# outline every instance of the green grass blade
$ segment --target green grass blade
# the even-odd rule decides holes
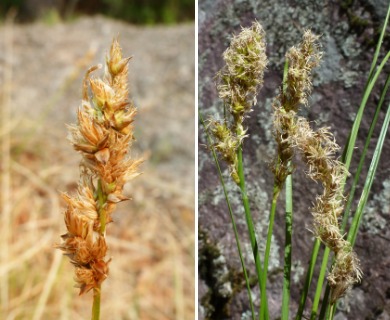
[[[390,105],[389,103],[387,110],[385,118],[375,150],[363,189],[352,224],[348,234],[348,239],[353,247],[356,240],[357,233],[360,225],[364,209],[367,202],[370,191],[372,186],[379,161],[383,146],[387,131],[389,126],[390,118]]]
[[[321,267],[317,285],[312,307],[311,318],[309,319],[314,320],[316,317],[318,312],[318,308],[322,290],[326,272],[327,268],[327,264],[329,256],[330,250],[328,247],[325,247],[322,264]]]
[[[347,150],[345,159],[345,163],[347,170],[349,169],[352,157],[355,147],[356,140],[363,114],[367,101],[376,82],[384,66],[387,62],[390,57],[390,50],[386,55],[377,69],[371,80],[368,85],[364,93],[363,98],[361,103],[352,128],[350,138],[348,142]]]
[[[390,2],[389,4],[386,16],[381,32],[377,45],[374,55],[372,63],[370,69],[367,84],[369,83],[372,77],[377,61],[378,58],[385,33],[387,25],[389,20],[390,12]]]
[[[316,262],[319,250],[321,244],[320,240],[316,239],[313,246],[311,260],[310,258],[309,266],[307,272],[303,290],[301,296],[299,306],[295,320],[301,320],[303,316],[303,313],[308,293],[313,275]]]
[[[255,320],[255,313],[250,285],[250,283],[245,264],[242,253],[238,232],[235,220],[229,198],[224,180],[217,156],[215,151],[212,147],[212,141],[209,133],[205,124],[202,116],[199,111],[199,118],[204,128],[207,138],[209,148],[210,147],[218,172],[219,177],[224,193],[224,194],[232,224],[235,238],[241,264],[245,280],[246,286],[248,292],[249,300],[252,316],[252,320]]]
[[[383,104],[387,92],[390,85],[390,74],[386,81],[377,107],[372,121],[369,130],[362,153],[359,163],[349,195],[344,214],[341,229],[342,233],[344,231],[346,226],[353,201],[355,192],[359,181],[361,172],[363,167],[367,151],[371,141],[371,137],[377,122],[379,114]]]
[[[268,228],[266,245],[264,261],[263,274],[261,292],[261,315],[260,319],[263,320],[265,319],[265,305],[262,304],[266,302],[266,287],[268,271],[269,260],[270,252],[274,221],[276,211],[276,207],[277,201],[280,191],[279,187],[275,184],[274,186],[272,203],[270,212]]]
[[[262,269],[258,246],[254,229],[253,220],[250,209],[248,196],[245,184],[245,180],[243,168],[242,145],[238,149],[237,153],[238,157],[238,173],[240,181],[240,186],[242,198],[245,214],[248,230],[249,237],[251,242],[252,252],[254,257],[256,269],[260,289],[263,288],[262,283],[262,277],[263,271]],[[259,313],[261,315],[264,309],[265,319],[269,319],[267,297],[260,303],[263,307]]]
[[[331,292],[330,288],[329,283],[327,283],[324,295],[322,302],[320,314],[318,319],[328,319],[330,306],[329,301],[330,294]],[[332,306],[335,305],[334,303]]]
[[[282,309],[282,313],[281,320],[289,320],[289,307],[290,291],[291,269],[292,243],[292,219],[293,211],[292,188],[292,176],[291,174],[287,176],[285,185],[286,191],[286,195],[285,226],[285,240],[284,263],[284,277],[283,282]]]

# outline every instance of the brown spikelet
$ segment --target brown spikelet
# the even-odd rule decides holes
[[[67,233],[62,235],[63,243],[57,246],[69,257],[71,262],[75,267],[75,280],[82,294],[92,289],[100,290],[101,283],[107,278],[109,270],[106,255],[108,249],[105,238],[106,225],[112,221],[112,215],[117,203],[129,199],[122,192],[125,183],[138,175],[138,167],[142,163],[141,159],[133,160],[128,157],[128,149],[133,139],[133,129],[132,124],[137,111],[128,98],[128,62],[131,58],[123,58],[118,41],[114,38],[106,63],[106,70],[103,78],[90,78],[91,73],[101,67],[93,66],[87,71],[83,85],[83,99],[77,113],[77,124],[69,126],[69,139],[75,150],[82,155],[78,192],[72,196],[65,194],[61,195],[68,205],[64,216]]]

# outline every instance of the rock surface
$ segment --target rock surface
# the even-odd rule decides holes
[[[281,83],[284,55],[288,48],[299,42],[303,31],[308,27],[321,36],[324,55],[321,67],[315,72],[310,107],[302,111],[317,126],[330,126],[340,146],[344,145],[362,97],[362,93],[375,47],[377,32],[386,13],[387,1],[340,1],[301,1],[201,0],[199,6],[199,108],[205,118],[211,115],[220,117],[222,104],[218,99],[213,78],[215,74],[223,65],[222,54],[228,45],[232,34],[240,32],[240,26],[249,26],[255,18],[262,24],[267,34],[267,54],[270,62],[265,77],[265,84],[259,95],[257,104],[247,121],[249,137],[244,143],[244,158],[248,189],[260,250],[264,251],[273,180],[268,164],[275,154],[275,143],[272,136],[271,103]],[[361,261],[364,278],[340,304],[338,315],[339,319],[375,319],[388,316],[390,308],[389,243],[390,239],[389,218],[390,170],[387,163],[390,158],[390,145],[385,142],[381,160],[362,223],[355,248]],[[204,130],[199,128],[199,227],[208,237],[207,245],[217,248],[223,257],[231,274],[242,274],[234,237],[223,194],[210,153],[204,146],[205,142]],[[302,165],[298,164],[294,179],[293,257],[291,316],[295,314],[313,241],[310,230],[312,221],[309,209],[320,189],[316,184],[304,178]],[[268,298],[271,319],[278,319],[280,313],[283,266],[284,226],[282,195],[276,218],[269,273]],[[244,284],[235,287],[225,304],[212,307],[225,309],[224,317],[215,317],[218,313],[207,307],[210,302],[209,298],[216,289],[206,276],[198,280],[201,287],[199,298],[199,309],[200,319],[245,319],[250,317],[248,300]],[[254,270],[239,191],[231,181],[226,179],[247,263],[250,267],[250,273],[254,276]],[[380,92],[383,81],[382,76],[367,105],[350,172],[354,173]],[[256,307],[259,305],[259,290],[255,284],[252,289]],[[363,174],[367,172],[373,151],[371,146]],[[310,311],[313,295],[312,291],[306,307],[306,316]],[[389,42],[386,38],[382,52],[389,50]],[[373,143],[376,143],[380,128],[374,131]],[[383,122],[385,112],[381,111],[378,124]],[[360,182],[356,194],[360,196],[363,182]],[[199,250],[204,250],[205,242],[199,241]],[[235,281],[227,278],[232,286]],[[319,269],[317,265],[315,277]]]

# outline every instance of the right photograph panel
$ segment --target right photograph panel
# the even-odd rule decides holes
[[[389,257],[390,170],[388,164],[390,149],[387,136],[390,117],[388,64],[390,43],[388,33],[389,1],[272,1],[198,0],[199,105],[198,212],[199,223],[198,246],[198,319],[386,319],[390,317],[389,290],[390,286]]]

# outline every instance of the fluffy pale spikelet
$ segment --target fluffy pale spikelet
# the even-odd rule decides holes
[[[342,163],[335,158],[335,154],[339,147],[335,141],[333,134],[329,132],[328,128],[322,128],[316,131],[312,130],[309,123],[306,119],[299,117],[297,121],[297,126],[296,135],[291,137],[292,144],[300,150],[303,156],[303,159],[309,167],[308,176],[314,180],[322,182],[323,190],[323,194],[317,197],[316,202],[312,210],[314,221],[314,231],[317,237],[328,247],[335,253],[335,261],[328,278],[329,283],[332,289],[332,294],[331,299],[332,303],[344,295],[347,290],[355,283],[359,282],[361,278],[361,271],[359,265],[359,261],[356,255],[353,251],[349,242],[345,240],[340,231],[338,219],[342,213],[344,206],[343,183],[344,178],[348,173],[343,163]]]
[[[241,33],[233,37],[229,48],[224,52],[223,57],[226,64],[217,75],[218,85],[217,87],[219,96],[227,105],[237,124],[242,124],[245,114],[251,111],[252,107],[256,102],[256,95],[262,86],[264,71],[268,62],[265,51],[266,50],[265,33],[262,27],[258,22],[254,22],[250,28],[242,28]]]
[[[274,163],[273,169],[277,183],[281,189],[286,178],[291,172],[291,168],[288,168],[288,163],[294,155],[294,151],[290,144],[290,137],[295,135],[296,125],[296,115],[300,105],[307,105],[307,98],[310,94],[312,89],[311,78],[312,69],[319,65],[322,55],[318,41],[319,37],[313,34],[310,30],[305,30],[301,43],[296,47],[290,48],[286,55],[286,59],[288,63],[288,72],[280,94],[273,101],[274,114],[273,133],[278,146],[278,153]]]
[[[297,111],[300,104],[307,105],[308,101],[307,99],[310,94],[312,89],[311,74],[312,70],[320,64],[322,55],[320,43],[318,42],[319,36],[313,34],[310,30],[306,30],[303,35],[302,42],[296,47],[290,48],[286,55],[286,58],[288,62],[288,71],[285,85],[285,89],[281,98],[281,103],[286,111],[292,110]]]
[[[213,134],[217,141],[214,146],[214,147],[220,154],[223,159],[228,165],[230,174],[234,181],[239,185],[238,166],[237,149],[240,145],[242,138],[241,140],[235,135],[232,132],[227,126],[225,122],[219,122],[211,119],[210,123],[211,133]]]
[[[247,114],[252,110],[252,106],[256,103],[256,96],[262,86],[264,71],[267,65],[265,33],[262,27],[258,22],[254,22],[250,28],[243,28],[240,34],[234,36],[228,49],[224,52],[223,57],[226,65],[216,74],[218,95],[224,102],[230,114],[229,118],[219,121],[211,119],[209,125],[216,142],[214,146],[229,166],[230,175],[237,184],[239,185],[237,150],[246,136],[246,130],[243,126],[243,122]]]
[[[128,157],[128,149],[133,139],[133,132],[132,123],[136,114],[136,109],[128,98],[127,80],[128,76],[128,62],[131,58],[123,58],[118,41],[114,38],[109,55],[106,61],[106,69],[103,79],[97,78],[90,78],[91,73],[102,66],[93,66],[87,71],[83,86],[83,99],[77,114],[77,125],[68,126],[70,134],[69,139],[75,150],[79,151],[82,156],[79,186],[77,194],[73,196],[62,194],[67,206],[65,213],[66,234],[62,235],[63,243],[58,246],[70,259],[75,268],[75,279],[81,294],[93,289],[99,289],[102,282],[107,278],[109,269],[108,265],[110,260],[106,260],[107,247],[105,236],[105,230],[106,224],[112,221],[111,215],[115,208],[117,203],[128,199],[122,192],[125,183],[139,174],[138,167],[143,160],[133,160]]]

